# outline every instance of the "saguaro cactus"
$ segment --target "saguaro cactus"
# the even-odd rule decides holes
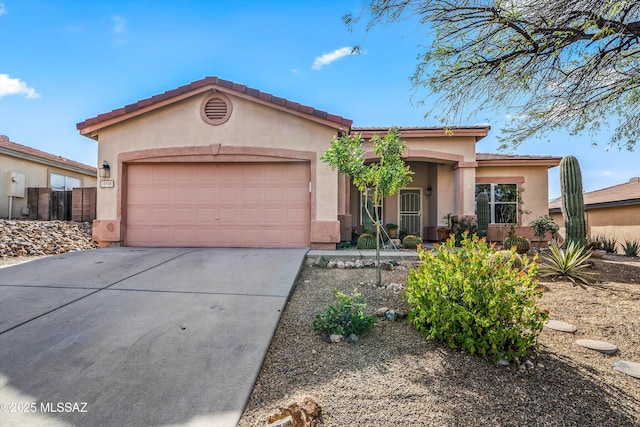
[[[477,216],[478,230],[486,234],[488,229],[488,225],[490,221],[490,213],[489,198],[486,193],[483,192],[477,195]]]
[[[582,246],[586,246],[586,225],[584,207],[583,190],[581,172],[578,160],[573,156],[566,156],[561,160],[560,167],[560,171],[562,206],[562,210],[565,221],[566,237],[567,242],[573,241]]]

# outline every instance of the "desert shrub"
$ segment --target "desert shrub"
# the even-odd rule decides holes
[[[454,241],[450,239],[442,245],[436,245],[433,250],[419,250],[420,266],[410,271],[404,296],[410,307],[409,319],[426,338],[443,342],[453,348],[463,349],[469,353],[510,360],[523,355],[526,349],[537,345],[537,337],[548,318],[548,313],[540,309],[537,302],[542,294],[535,279],[538,269],[536,254],[531,262],[525,255],[522,259],[524,270],[512,268],[516,255],[515,251],[508,251],[511,255],[507,262],[489,261],[496,249],[483,239],[464,233],[460,249],[454,248]]]
[[[540,269],[541,277],[548,277],[553,276],[566,278],[573,283],[580,282],[588,285],[594,274],[594,273],[585,270],[590,267],[587,261],[591,256],[592,253],[575,241],[569,241],[565,250],[563,249],[555,242],[551,244],[549,253],[544,256],[544,261]]]
[[[351,295],[347,295],[337,290],[333,290],[337,301],[327,306],[323,314],[317,314],[313,323],[314,330],[328,335],[335,334],[346,336],[353,334],[358,336],[364,333],[373,327],[376,323],[376,319],[374,315],[368,316],[365,314],[366,304],[361,294],[356,289]]]
[[[592,236],[588,236],[587,239],[587,244],[586,248],[592,250],[604,250],[604,236],[602,235],[594,235]]]
[[[376,238],[373,234],[365,233],[361,235],[360,235],[357,242],[357,249],[376,249]]]
[[[560,227],[556,224],[551,216],[547,214],[536,218],[528,224],[533,230],[534,234],[538,239],[542,240],[546,236],[547,232],[551,232],[552,238],[558,231]]]
[[[625,256],[630,257],[636,257],[639,255],[640,251],[640,243],[637,239],[631,240],[625,239],[624,244],[620,244],[624,252]]]
[[[501,250],[489,255],[487,262],[493,271],[494,266],[502,265],[506,265],[510,267],[519,271],[524,270],[524,265],[522,257],[517,253],[510,250]]]
[[[417,245],[422,245],[423,241],[420,237],[413,235],[407,235],[402,241],[402,245],[404,248],[411,249],[415,249],[419,246]]]
[[[611,237],[601,236],[602,242],[602,249],[603,249],[608,253],[616,253],[617,251],[616,247],[617,245],[617,239],[615,236]]]

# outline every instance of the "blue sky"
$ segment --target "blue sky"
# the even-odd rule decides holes
[[[97,165],[97,142],[79,135],[75,125],[80,121],[208,76],[217,76],[351,119],[355,126],[431,126],[440,124],[423,118],[426,108],[412,105],[410,77],[421,45],[426,44],[426,30],[419,28],[415,20],[378,27],[366,35],[361,24],[350,35],[340,18],[347,12],[359,13],[363,0],[321,1],[238,0],[234,1],[195,0],[172,1],[28,0],[0,0],[0,134],[8,135],[12,141],[92,165]],[[537,141],[527,141],[516,150],[518,154],[553,155],[575,155],[581,163],[585,190],[590,191],[624,182],[639,174],[639,154],[606,149],[607,134],[594,138],[602,143],[593,148],[590,137],[572,137],[558,133]],[[478,143],[478,152],[495,152],[500,125],[511,118],[506,109],[468,118],[462,125],[491,124],[491,135]],[[549,197],[559,196],[558,167],[550,172]],[[350,48],[358,43],[362,48],[361,55],[349,55]]]

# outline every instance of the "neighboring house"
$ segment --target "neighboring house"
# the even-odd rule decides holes
[[[587,227],[587,236],[594,236],[603,235],[610,238],[616,237],[619,243],[624,243],[624,239],[633,240],[640,240],[640,177],[632,177],[629,182],[598,190],[584,193],[585,214]],[[559,232],[563,237],[565,235],[564,220],[561,208],[561,197],[549,202],[549,212],[553,219],[561,228]]]
[[[0,187],[0,218],[7,218],[20,219],[29,216],[27,194],[27,188],[48,188],[62,191],[80,187],[95,187],[97,182],[97,171],[95,167],[87,165],[13,142],[6,135],[0,135],[0,179],[2,183]],[[9,216],[9,208],[11,204],[11,212]]]
[[[109,165],[110,179],[102,181],[98,193],[97,219],[93,226],[93,237],[103,245],[120,244],[132,246],[243,246],[334,248],[340,240],[350,240],[352,231],[362,228],[362,196],[345,177],[332,170],[320,160],[334,136],[358,132],[367,140],[374,134],[385,134],[389,128],[353,128],[351,120],[215,77],[209,77],[81,122],[77,126],[81,134],[99,141],[99,163]],[[487,191],[492,195],[493,221],[499,223],[505,210],[517,210],[519,193],[524,209],[532,212],[516,219],[520,225],[547,212],[547,169],[560,163],[560,157],[509,156],[476,154],[475,143],[489,133],[489,126],[400,128],[408,148],[405,159],[415,173],[412,183],[396,195],[386,199],[380,207],[384,223],[396,223],[406,230],[433,241],[446,215],[475,216],[475,191]],[[367,142],[367,158],[374,158]]]

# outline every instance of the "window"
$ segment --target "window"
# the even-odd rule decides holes
[[[55,191],[69,191],[75,188],[81,187],[82,183],[81,179],[73,177],[66,176],[53,173],[50,173],[50,188]]]
[[[380,205],[376,206],[376,210],[374,210],[373,205],[372,199],[374,191],[373,189],[369,188],[367,192],[368,197],[365,198],[365,194],[364,191],[361,192],[360,217],[361,215],[360,222],[363,226],[363,231],[366,233],[373,233],[374,227],[373,222],[365,210],[365,203],[367,203],[368,209],[372,216],[375,218],[375,211],[377,210],[378,219],[382,224],[383,218],[382,214],[383,212],[383,201],[380,201]]]
[[[514,223],[518,223],[518,184],[476,184],[475,189],[476,200],[479,193],[485,192],[489,197],[489,201],[491,216],[490,222],[495,224]],[[476,215],[477,213],[477,205],[476,207]]]

